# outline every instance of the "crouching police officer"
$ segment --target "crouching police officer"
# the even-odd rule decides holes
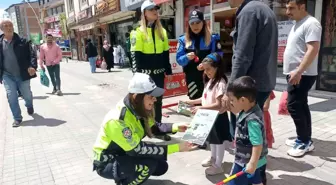
[[[141,73],[135,73],[128,87],[129,94],[118,104],[116,109],[109,112],[106,116],[96,141],[93,148],[94,154],[94,168],[100,176],[109,179],[114,179],[117,185],[136,185],[141,184],[148,179],[150,175],[159,176],[164,174],[168,171],[167,155],[171,153],[189,151],[195,149],[195,147],[186,142],[178,144],[166,145],[159,145],[151,144],[141,141],[146,135],[150,138],[157,134],[183,132],[187,129],[187,125],[182,125],[154,122],[154,104],[157,97],[162,96],[164,90],[156,85],[149,75]]]

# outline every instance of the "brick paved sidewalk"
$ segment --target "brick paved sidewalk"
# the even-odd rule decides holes
[[[12,119],[6,99],[3,86],[0,86],[0,185],[29,184],[41,184],[45,185],[54,184],[60,185],[75,184],[114,184],[113,181],[103,179],[93,172],[91,159],[92,147],[97,135],[103,117],[127,91],[127,84],[132,75],[128,69],[116,69],[111,74],[100,71],[96,74],[91,74],[88,63],[78,62],[80,63],[71,62],[62,64],[61,73],[64,96],[60,97],[49,94],[52,90],[41,86],[37,78],[32,81],[36,114],[31,117],[26,114],[23,99],[20,102],[24,118],[24,124],[18,128],[11,128]],[[270,150],[268,170],[269,185],[299,185],[303,184],[310,185],[325,185],[336,184],[335,174],[336,170],[336,112],[336,100],[327,100],[309,97],[309,101],[311,105],[313,122],[313,137],[315,142],[316,150],[305,157],[296,159],[286,155],[287,147],[283,144],[288,137],[295,136],[294,125],[290,117],[277,115],[277,106],[281,93],[276,91],[276,99],[272,102],[271,109],[275,139],[274,149]],[[151,180],[146,184],[182,185],[186,184],[201,185],[211,185],[224,178],[224,175],[209,177],[204,176],[204,168],[200,167],[200,162],[209,155],[209,151],[196,151],[188,153],[179,153],[169,156],[170,169],[166,175]],[[177,122],[190,122],[189,118],[172,113],[166,121]],[[230,172],[233,156],[226,151],[224,165],[226,175]],[[180,98],[165,99],[166,104],[174,102]],[[157,139],[152,142],[163,142]],[[180,134],[173,137],[180,138]]]

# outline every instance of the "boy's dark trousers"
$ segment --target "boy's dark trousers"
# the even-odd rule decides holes
[[[288,94],[287,105],[288,111],[290,114],[295,124],[296,128],[297,135],[297,139],[305,143],[307,143],[311,140],[312,130],[312,126],[311,128],[312,123],[310,110],[308,104],[308,93],[309,91],[312,87],[315,82],[317,77],[315,76],[302,76],[299,84],[298,85],[294,85],[288,84],[287,88]],[[287,80],[289,80],[290,76],[287,76]]]

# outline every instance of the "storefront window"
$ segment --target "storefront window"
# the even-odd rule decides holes
[[[318,82],[318,89],[326,90],[331,91],[336,91],[336,23],[335,25],[336,20],[335,15],[336,17],[336,3],[330,0],[324,0],[324,9],[322,21],[323,33],[322,46],[320,52],[320,74]]]

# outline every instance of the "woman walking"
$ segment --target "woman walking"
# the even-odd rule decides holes
[[[140,26],[131,32],[131,47],[133,67],[133,72],[137,72],[144,73],[148,74],[154,81],[157,86],[164,89],[164,80],[167,74],[170,80],[172,72],[171,66],[169,60],[169,43],[166,30],[162,26],[160,22],[158,13],[157,11],[159,8],[155,3],[150,0],[145,0],[141,7],[141,13],[142,11]],[[161,122],[162,118],[162,96],[159,96],[155,104],[155,122]]]
[[[107,40],[104,40],[103,51],[102,56],[104,61],[105,61],[107,65],[107,69],[110,73],[111,72],[111,68],[114,68],[114,58],[113,54],[114,50],[112,46],[109,44]]]

